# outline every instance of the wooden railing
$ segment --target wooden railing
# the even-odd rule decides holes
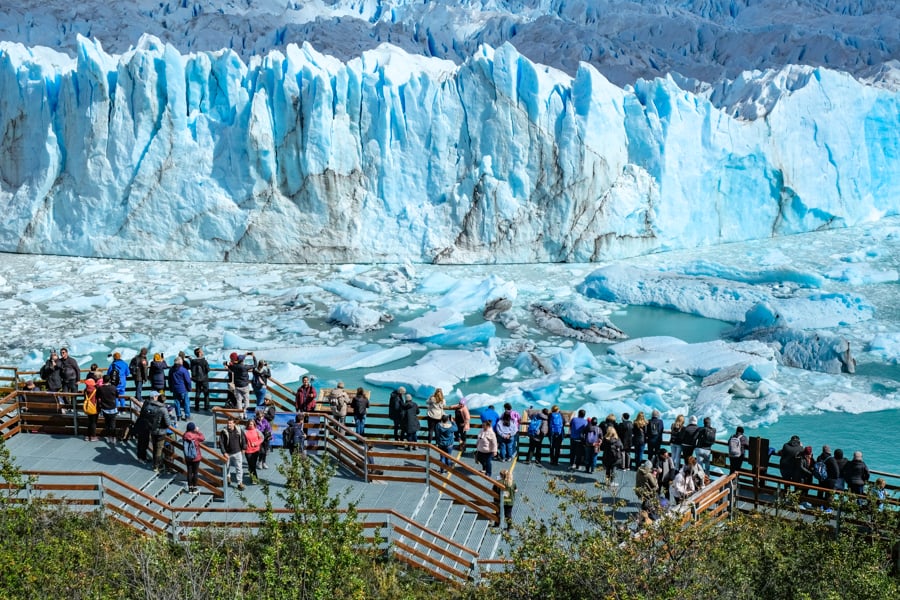
[[[307,431],[306,446],[308,452],[321,452],[366,482],[378,481],[416,483],[435,488],[455,502],[466,506],[482,517],[496,523],[500,522],[502,485],[469,465],[429,444],[420,442],[401,442],[363,437],[325,412],[308,413],[304,427]],[[239,410],[217,409],[213,410],[215,431],[219,431],[227,419],[232,418],[243,424],[244,417]],[[442,464],[441,457],[449,462],[449,467]],[[446,474],[440,470],[450,470]]]
[[[20,432],[20,414],[19,405],[16,396],[16,392],[13,391],[4,395],[0,401],[0,433],[5,441]]]
[[[80,511],[100,510],[109,517],[138,532],[150,535],[162,534],[176,540],[186,540],[194,529],[207,527],[258,530],[263,510],[254,508],[184,507],[170,505],[106,473],[97,471],[61,472],[27,470],[22,472],[30,481],[20,487],[0,483],[0,488],[13,491],[13,499],[21,502],[39,499],[44,503],[63,506]],[[423,570],[436,579],[454,583],[463,583],[473,576],[478,560],[478,552],[442,535],[431,531],[415,521],[390,509],[356,509],[361,525],[373,533],[366,538],[371,542],[379,538],[397,559]],[[279,518],[288,518],[294,511],[288,508],[274,508],[271,512]]]

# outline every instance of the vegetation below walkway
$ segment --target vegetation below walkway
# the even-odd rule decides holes
[[[183,543],[162,536],[146,537],[109,519],[100,512],[82,513],[59,509],[46,501],[18,503],[9,492],[0,499],[0,565],[0,598],[222,599],[263,598],[274,600],[444,598],[500,599],[667,598],[867,599],[900,597],[900,581],[895,568],[897,537],[897,513],[847,501],[846,511],[856,524],[843,527],[838,536],[825,520],[778,519],[768,514],[740,515],[725,523],[684,527],[673,519],[662,520],[639,535],[612,518],[612,507],[597,503],[597,496],[583,490],[559,489],[560,513],[520,523],[512,531],[510,565],[506,572],[484,575],[479,582],[458,587],[437,583],[391,558],[361,525],[351,504],[349,511],[343,498],[328,496],[328,482],[334,471],[327,463],[316,465],[299,457],[284,470],[290,484],[280,496],[292,510],[290,518],[279,520],[265,511],[258,532],[206,530]],[[0,444],[0,476],[9,483],[25,483],[5,447]]]

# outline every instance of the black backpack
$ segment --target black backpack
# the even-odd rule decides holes
[[[654,438],[660,436],[662,432],[661,421],[655,418],[649,422],[648,429],[648,436]]]
[[[113,366],[113,367],[107,374],[108,381],[104,382],[113,386],[118,387],[120,383],[120,375],[119,371],[117,367]]]

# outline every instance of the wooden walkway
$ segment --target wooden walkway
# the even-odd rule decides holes
[[[355,505],[365,528],[378,531],[395,556],[441,580],[460,581],[476,578],[487,569],[504,568],[509,539],[502,534],[500,504],[503,487],[496,479],[502,469],[512,469],[518,488],[512,520],[522,522],[528,515],[542,521],[559,510],[559,498],[548,491],[560,483],[584,489],[623,520],[633,519],[641,506],[634,493],[634,473],[618,470],[615,486],[600,486],[603,470],[590,474],[570,471],[567,444],[560,465],[494,462],[493,479],[482,474],[471,453],[447,455],[422,442],[407,450],[405,444],[384,440],[391,428],[382,407],[374,406],[366,424],[366,437],[359,436],[330,417],[324,405],[316,415],[313,461],[328,459],[338,468],[330,483],[330,492]],[[267,487],[276,512],[288,513],[278,495],[287,482],[278,467],[287,458],[281,449],[273,449],[267,461],[269,469],[259,471],[261,484],[251,486],[245,472],[246,489],[241,492],[225,485],[224,457],[212,447],[226,417],[235,413],[218,408],[191,416],[208,441],[203,453],[201,494],[187,493],[180,449],[180,430],[172,432],[169,443],[180,450],[173,452],[172,473],[157,473],[136,458],[134,442],[90,442],[83,439],[83,419],[74,403],[68,413],[61,413],[55,397],[9,393],[0,398],[0,431],[18,465],[35,479],[20,495],[47,498],[78,510],[103,510],[108,516],[143,532],[181,538],[197,527],[255,527],[268,498],[263,491]],[[757,510],[777,504],[783,496],[782,484],[776,479],[749,473],[738,478],[717,476],[712,483],[680,508],[686,521],[705,515],[721,520],[736,510]],[[280,409],[289,410],[291,390],[275,383],[269,392]],[[448,474],[442,474],[441,456],[453,462]],[[528,438],[522,435],[518,456],[524,456]]]

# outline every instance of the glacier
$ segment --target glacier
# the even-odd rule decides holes
[[[682,88],[677,77],[668,76],[618,87],[585,62],[572,75],[531,61],[509,44],[482,47],[462,63],[413,55],[386,44],[343,62],[303,44],[244,61],[232,50],[183,53],[149,34],[123,54],[107,54],[99,43],[79,36],[75,59],[47,49],[0,41],[0,203],[7,216],[0,225],[0,251],[134,259],[288,263],[498,263],[587,262],[855,225],[899,213],[900,160],[898,93],[825,68],[790,66],[780,71],[747,75],[702,92]]]

